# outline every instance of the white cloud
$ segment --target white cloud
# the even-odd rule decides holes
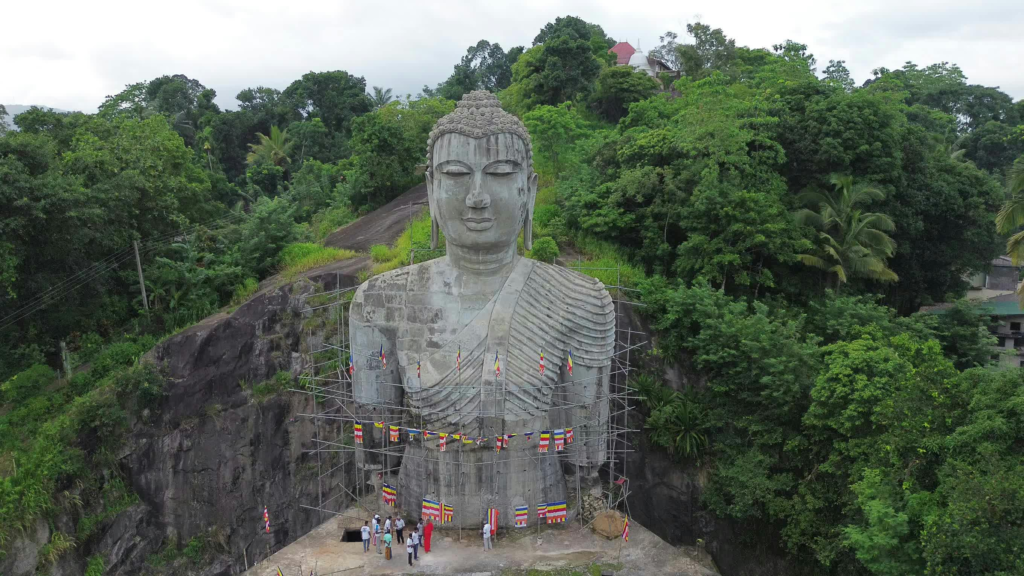
[[[808,44],[823,69],[829,59],[844,59],[858,83],[868,78],[873,67],[896,68],[908,59],[924,65],[943,60],[959,63],[973,84],[997,85],[1017,99],[1024,97],[1024,1],[992,0],[980,6],[949,0],[869,0],[828,3],[810,0],[721,2],[698,7],[677,2],[567,1],[498,2],[481,0],[410,1],[316,0],[288,3],[253,0],[185,0],[159,3],[116,0],[88,3],[63,0],[47,3],[44,14],[38,3],[18,2],[4,8],[6,26],[0,38],[0,103],[39,104],[92,112],[105,96],[120,91],[125,85],[165,74],[183,73],[216,90],[220,105],[235,108],[234,95],[244,87],[262,85],[282,89],[305,72],[342,69],[366,78],[367,84],[391,87],[398,94],[413,93],[445,79],[467,48],[482,38],[505,46],[529,45],[541,26],[560,15],[572,14],[601,25],[612,37],[651,48],[664,30],[684,31],[686,23],[699,19],[722,29],[740,45],[763,48],[790,38]]]

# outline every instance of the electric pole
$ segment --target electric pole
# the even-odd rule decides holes
[[[147,296],[144,281],[143,273],[138,248],[137,240],[133,240],[133,244],[141,292],[145,310],[149,311]]]

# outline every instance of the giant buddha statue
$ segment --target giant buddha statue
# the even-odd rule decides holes
[[[614,342],[614,313],[611,297],[600,282],[565,268],[519,256],[516,242],[522,230],[525,249],[531,249],[533,209],[537,188],[529,135],[519,119],[503,111],[495,95],[483,90],[466,94],[454,111],[438,121],[428,138],[426,180],[434,246],[443,230],[446,256],[375,276],[357,288],[350,309],[350,338],[356,365],[352,381],[357,417],[434,432],[487,438],[487,442],[467,444],[450,440],[441,452],[437,436],[410,440],[403,430],[400,454],[386,457],[371,450],[356,451],[361,463],[395,468],[400,457],[398,479],[383,480],[396,485],[401,508],[418,512],[423,497],[455,506],[456,525],[479,526],[487,508],[499,508],[499,525],[512,526],[515,506],[529,506],[531,523],[535,522],[537,505],[566,500],[565,463],[592,474],[606,458],[609,383]],[[575,442],[557,453],[553,444],[546,453],[538,452],[539,432],[573,427]],[[501,452],[496,451],[495,438],[507,434],[517,434]],[[379,430],[366,441],[379,448],[383,442]],[[546,370],[539,370],[542,351]],[[566,367],[571,352],[572,374]],[[378,359],[382,350],[387,364]]]

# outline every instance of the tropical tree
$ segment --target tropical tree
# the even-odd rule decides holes
[[[803,208],[794,213],[797,223],[810,226],[818,231],[818,254],[799,254],[798,259],[806,265],[813,266],[836,275],[836,291],[852,277],[860,277],[885,282],[897,281],[898,277],[887,265],[887,259],[895,254],[896,242],[886,233],[896,230],[893,222],[886,214],[862,212],[860,206],[885,198],[881,190],[862,183],[856,185],[851,175],[833,175],[830,180],[836,189],[831,193],[807,192],[799,196],[800,203],[813,208]]]
[[[259,140],[258,144],[249,144],[251,151],[247,157],[248,164],[254,164],[260,161],[265,161],[280,167],[290,162],[289,154],[294,144],[289,137],[287,129],[282,131],[276,126],[272,126],[269,137],[261,133],[256,133]]]
[[[368,94],[376,109],[382,108],[388,104],[393,99],[392,94],[392,88],[384,89],[377,86],[373,86],[373,94]]]
[[[1003,235],[1012,234],[1007,241],[1007,254],[1011,256],[1015,266],[1024,261],[1024,230],[1019,230],[1024,223],[1024,157],[1021,158],[1010,169],[1007,175],[1006,182],[1008,199],[1000,210],[996,217],[996,223],[997,231]],[[1024,303],[1024,289],[1018,288],[1018,294]]]

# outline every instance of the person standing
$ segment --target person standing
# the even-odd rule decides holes
[[[418,552],[420,540],[418,532],[414,531],[410,533],[409,539],[413,545],[413,558],[418,561]]]
[[[405,541],[403,536],[403,532],[405,525],[405,523],[401,516],[398,516],[395,522],[396,534],[398,543],[402,543]]]
[[[409,566],[413,566],[413,556],[414,552],[413,539],[411,536],[406,542],[406,548],[408,555],[408,560]]]
[[[382,544],[382,539],[381,526],[379,522],[379,516],[375,516],[374,531],[374,541],[377,553],[382,554],[381,546]]]
[[[389,561],[392,557],[392,542],[393,538],[390,532],[384,532],[383,539],[385,547],[385,558]]]
[[[384,528],[384,533],[391,533],[392,527],[392,521],[391,516],[388,516],[385,521]]]
[[[483,528],[483,536],[484,550],[488,550],[492,549],[491,536],[491,524],[486,519]]]
[[[425,553],[430,553],[432,533],[434,528],[434,526],[431,518],[428,518],[426,524],[424,528],[424,549]]]
[[[361,533],[363,546],[364,550],[364,554],[369,551],[370,545],[370,536],[371,532],[369,527],[368,522],[364,521],[364,525],[361,529]]]

